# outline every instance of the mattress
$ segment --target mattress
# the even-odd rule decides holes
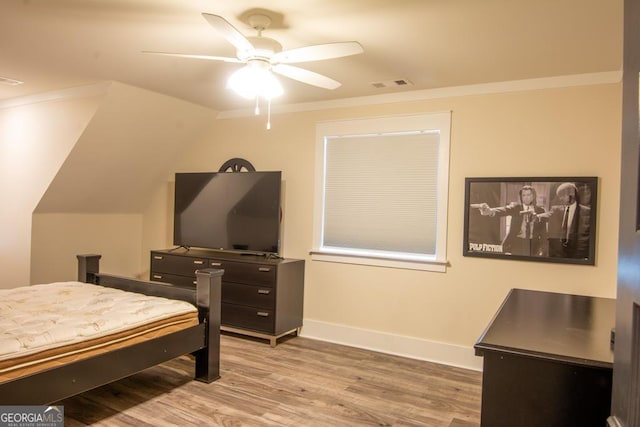
[[[198,324],[197,308],[183,301],[151,296],[80,282],[58,282],[49,284],[37,285],[8,289],[0,289],[0,382],[38,369],[43,364],[50,366],[85,357],[135,342],[158,336]]]

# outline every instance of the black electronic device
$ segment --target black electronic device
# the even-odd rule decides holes
[[[209,172],[175,173],[174,244],[178,246],[263,254],[278,254],[280,245],[280,225],[281,171],[271,172]]]

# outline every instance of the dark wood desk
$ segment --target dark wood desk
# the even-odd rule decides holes
[[[611,331],[615,324],[615,299],[572,295],[519,289],[512,289],[475,346],[477,356],[483,356],[483,375],[481,425],[485,427],[534,427],[572,427],[605,426],[610,410],[613,358],[610,341]]]

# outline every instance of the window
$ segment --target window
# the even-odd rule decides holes
[[[437,271],[446,271],[446,241],[450,116],[448,112],[431,114],[318,123],[317,128],[317,165],[315,195],[314,244],[311,259]]]

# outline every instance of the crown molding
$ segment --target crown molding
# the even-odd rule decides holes
[[[0,109],[12,108],[20,106],[66,99],[78,98],[105,94],[108,90],[112,83],[111,81],[104,81],[93,84],[73,87],[54,91],[46,92],[28,96],[14,98],[3,101],[0,101]]]
[[[526,91],[583,86],[620,83],[622,79],[622,71],[579,74],[489,83],[411,91],[332,100],[307,103],[276,105],[272,103],[271,114],[277,114],[330,109],[355,107],[365,105],[385,104],[427,100],[432,99]],[[251,116],[255,115],[253,108],[230,110],[219,112],[216,119],[225,119]]]
[[[595,85],[620,83],[622,79],[622,71],[613,71],[609,72],[591,73],[509,81],[421,90],[340,99],[305,103],[276,105],[272,104],[271,114],[281,114],[285,113],[354,107],[366,105],[397,103],[444,98],[512,92]],[[0,109],[10,108],[30,104],[99,95],[106,93],[111,85],[112,81],[104,81],[93,84],[74,87],[0,101]],[[254,116],[255,112],[253,108],[230,110],[218,112],[216,119],[224,119]]]

